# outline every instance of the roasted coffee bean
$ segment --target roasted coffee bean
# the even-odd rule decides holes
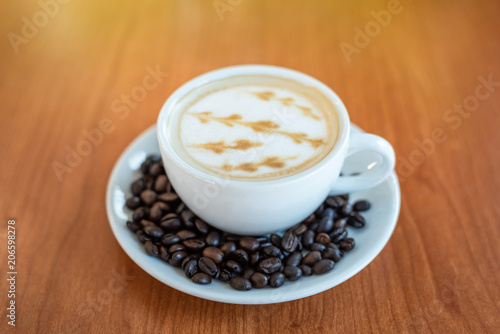
[[[317,232],[322,233],[329,233],[332,229],[334,224],[333,221],[333,217],[328,216],[324,216],[320,221],[318,227]],[[332,209],[328,208],[330,209],[326,209],[325,212]]]
[[[158,193],[160,194],[165,192],[168,181],[168,179],[166,175],[158,175],[155,181],[154,186],[154,190]]]
[[[260,261],[261,257],[259,252],[254,252],[249,255],[249,261],[250,265],[254,266]]]
[[[307,250],[314,242],[315,232],[311,230],[306,230],[302,236],[302,244]]]
[[[163,230],[159,227],[155,225],[151,226],[145,226],[144,228],[144,232],[148,235],[156,239],[158,239],[162,238],[164,234]]]
[[[224,252],[220,249],[216,247],[210,246],[208,247],[206,247],[203,251],[203,256],[212,259],[215,263],[219,264],[223,261],[224,257]]]
[[[164,170],[160,163],[153,163],[149,168],[149,174],[154,177],[155,177],[165,172],[164,171]]]
[[[264,248],[262,250],[263,255],[267,258],[274,257],[280,257],[281,254],[282,256],[282,253],[280,249],[277,247],[272,245]]]
[[[307,226],[305,224],[301,223],[299,223],[290,228],[289,231],[298,236],[302,234],[307,230]]]
[[[157,196],[155,192],[151,190],[147,189],[148,190],[143,190],[140,195],[140,198],[143,203],[148,206],[151,206],[156,200],[156,196]]]
[[[353,211],[352,205],[348,203],[347,203],[342,207],[341,211],[342,215],[346,216],[350,215]]]
[[[334,228],[332,232],[329,235],[332,241],[331,242],[341,235],[345,230],[345,228],[344,227],[340,227],[338,228]]]
[[[143,228],[147,226],[155,226],[157,225],[153,222],[148,220],[142,219],[144,220],[141,220],[140,224]]]
[[[217,247],[220,243],[221,238],[220,234],[216,231],[212,231],[207,234],[206,241],[207,245],[213,246]]]
[[[281,247],[282,238],[278,235],[276,234],[272,234],[270,238],[270,240],[273,245],[277,247]]]
[[[345,194],[341,195],[338,195],[343,199],[345,200],[343,201],[348,201],[349,199],[349,194]]]
[[[252,252],[257,250],[260,246],[260,244],[258,240],[252,237],[245,236],[240,239],[239,242],[240,247],[249,252]]]
[[[253,275],[252,274],[256,272],[255,268],[250,267],[246,268],[243,272],[243,273],[241,277],[245,278],[246,279],[251,279],[249,278]]]
[[[190,230],[182,230],[175,233],[179,236],[179,237],[181,241],[182,241],[190,239],[194,238],[198,235],[196,233]]]
[[[335,209],[335,210],[340,208],[344,205],[345,201],[339,196],[330,196],[332,197],[328,197],[325,202],[329,207]]]
[[[149,168],[152,164],[152,161],[150,160],[145,160],[141,165],[140,169],[142,173],[142,174],[146,175],[149,174]]]
[[[199,238],[195,238],[195,239],[184,240],[183,243],[189,250],[194,251],[201,251],[205,246],[205,242],[204,240]]]
[[[286,257],[285,265],[288,266],[299,266],[302,261],[303,257],[301,252],[296,251],[296,252],[289,254],[287,258]]]
[[[192,255],[188,255],[186,258],[185,257],[181,263],[181,266],[180,266],[184,271],[185,267],[189,261],[193,260],[191,256]]]
[[[235,273],[241,274],[243,270],[242,266],[237,262],[233,260],[229,260],[224,263],[224,267],[230,270]]]
[[[234,277],[230,279],[229,283],[232,288],[243,291],[250,290],[252,287],[252,285],[250,281],[249,280],[242,277]]]
[[[184,270],[188,262],[192,260],[198,260],[200,258],[199,253],[192,253],[185,257],[181,263],[181,268]]]
[[[207,234],[209,231],[209,226],[202,220],[198,218],[197,217],[194,221],[195,226],[198,231],[203,234]]]
[[[152,220],[156,222],[160,221],[160,220],[164,215],[164,213],[168,212],[170,209],[169,205],[163,202],[155,202],[152,206],[150,210],[149,217]]]
[[[166,262],[170,259],[170,255],[169,255],[167,250],[166,247],[162,246],[160,246],[159,249],[159,255],[160,259],[161,259]]]
[[[171,256],[169,260],[169,262],[171,265],[179,267],[184,259],[184,258],[188,256],[188,254],[186,251],[182,250],[180,251],[174,252]]]
[[[149,236],[141,229],[136,232],[136,235],[141,243],[146,243],[144,242],[149,241],[153,239]]]
[[[351,251],[355,246],[355,240],[352,238],[346,238],[339,243],[339,248],[343,251]]]
[[[175,245],[171,245],[168,249],[168,251],[171,255],[172,254],[179,251],[185,251],[186,249],[186,247],[182,244],[173,244]]]
[[[289,281],[295,281],[299,280],[302,276],[302,271],[299,267],[293,266],[285,266],[283,272],[283,273]]]
[[[168,203],[177,201],[179,198],[177,194],[173,193],[170,193],[166,192],[168,193],[163,193],[157,196],[157,200],[162,201]]]
[[[191,279],[194,283],[201,284],[210,284],[212,281],[212,279],[208,274],[200,272],[195,274],[194,274]]]
[[[298,267],[301,269],[303,276],[311,276],[313,272],[312,273],[312,269],[311,267],[304,264],[303,264]]]
[[[281,273],[275,273],[270,276],[269,281],[269,286],[275,288],[282,286],[285,282],[286,279],[284,274],[280,272]]]
[[[269,241],[265,242],[261,242],[260,245],[262,249],[269,246],[273,246],[273,244]]]
[[[175,218],[171,218],[164,220],[161,221],[160,224],[161,227],[168,231],[173,231],[177,230],[182,227],[182,225],[181,221],[177,218],[173,217]],[[162,219],[165,218],[164,216]]]
[[[307,225],[308,224],[312,223],[316,218],[316,217],[314,213],[312,214],[307,218],[302,222]]]
[[[320,233],[316,235],[315,241],[321,244],[325,245],[329,243],[330,243],[331,239],[329,235],[325,233]]]
[[[233,234],[227,234],[226,236],[226,240],[228,241],[232,241],[236,242],[240,241],[241,237],[239,235]]]
[[[151,241],[146,241],[145,244],[145,250],[147,254],[154,257],[158,257],[159,255],[159,251],[157,246]]]
[[[316,263],[322,259],[321,254],[319,251],[311,251],[303,258],[302,263],[309,266],[313,266]]]
[[[269,238],[265,236],[259,236],[254,238],[261,244],[269,241]]]
[[[316,210],[314,213],[316,216],[317,217],[321,216],[322,213],[324,209],[324,204],[322,203]]]
[[[334,223],[334,228],[345,228],[345,227],[347,223],[347,218],[338,218],[340,219],[336,219]]]
[[[154,178],[152,176],[148,175],[144,176],[143,178],[145,190],[152,190],[154,186]]]
[[[332,241],[337,244],[341,242],[341,241],[347,237],[348,233],[347,229],[346,231],[345,229],[341,234],[335,237]]]
[[[359,214],[360,213],[355,212],[349,217],[347,221],[350,226],[357,228],[361,228],[365,226],[365,221],[364,217]]]
[[[309,225],[309,229],[315,232],[316,232],[319,226],[319,222],[317,221],[314,222]]]
[[[150,220],[155,222],[159,222],[163,214],[162,210],[157,207],[154,207],[154,204],[152,208],[150,211],[149,218]]]
[[[234,242],[230,242],[229,240],[229,242],[225,242],[220,248],[226,256],[230,254],[231,253],[236,250],[236,246]],[[208,239],[207,242],[208,244]]]
[[[136,196],[139,196],[142,191],[145,190],[144,180],[142,178],[132,183],[131,188],[132,193]]]
[[[190,278],[198,272],[198,264],[197,260],[194,260],[192,259],[188,261],[184,267],[184,272],[186,276],[186,277]]]
[[[329,248],[338,248],[338,245],[333,243],[334,242],[331,242],[325,245],[326,247],[327,248],[323,251],[325,251]]]
[[[311,251],[317,251],[322,252],[327,247],[324,245],[316,242],[310,247]]]
[[[253,287],[256,288],[263,288],[267,286],[268,284],[268,280],[269,280],[268,276],[259,272],[254,272],[249,279],[252,284]]]
[[[136,209],[133,214],[133,221],[135,222],[139,222],[143,219],[144,219],[148,218],[149,212],[149,208],[145,207],[140,207]]]
[[[333,219],[335,218],[335,211],[331,208],[326,208],[323,212],[322,211],[321,218],[327,217],[331,217],[329,218]]]
[[[272,274],[280,270],[282,264],[280,259],[276,257],[274,258],[269,258],[262,261],[258,264],[258,269],[262,272],[266,274]]]
[[[176,213],[170,212],[168,213],[163,216],[162,215],[161,221],[163,221],[176,218],[177,219],[178,219],[178,215]]]
[[[297,236],[289,231],[287,231],[282,238],[281,247],[283,250],[290,253],[295,251],[298,245],[298,240]]]
[[[141,229],[141,226],[136,223],[132,221],[127,221],[127,226],[131,231],[135,233],[136,232]]]
[[[244,266],[245,266],[248,264],[249,260],[249,256],[247,252],[245,250],[241,249],[238,249],[229,254],[228,258],[234,260]]]
[[[334,261],[333,261],[329,259],[323,259],[314,264],[313,269],[314,274],[319,275],[327,272],[333,269],[334,265],[335,265]]]
[[[198,261],[198,266],[200,270],[206,273],[211,276],[214,276],[217,271],[217,266],[215,262],[211,259],[207,257],[202,256]]]
[[[175,234],[167,234],[163,236],[161,240],[162,244],[166,246],[172,245],[180,242],[180,238]]]
[[[371,206],[370,202],[365,200],[361,200],[356,202],[355,202],[353,207],[354,211],[360,212],[369,210]]]
[[[342,252],[339,249],[335,247],[335,248],[328,247],[322,254],[322,258],[327,259],[333,260],[335,262],[341,261],[340,260],[342,256]]]
[[[220,275],[219,274],[219,279],[224,282],[228,282],[234,275],[233,274],[230,270],[226,269],[222,269]]]
[[[133,196],[126,201],[126,205],[129,209],[134,210],[141,206],[141,201],[139,197],[135,196]]]

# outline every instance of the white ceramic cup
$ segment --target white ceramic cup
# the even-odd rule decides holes
[[[376,135],[361,133],[351,134],[349,117],[346,108],[340,99],[329,87],[308,75],[289,69],[264,65],[242,65],[212,71],[192,79],[174,92],[167,100],[160,112],[157,123],[158,140],[164,165],[170,181],[178,195],[195,214],[210,224],[222,230],[236,234],[261,235],[286,229],[308,217],[330,195],[347,193],[373,187],[386,179],[395,166],[395,156],[392,146],[384,139]],[[340,132],[337,142],[327,156],[317,164],[299,173],[282,178],[266,181],[242,181],[208,174],[189,165],[177,155],[168,139],[168,120],[177,102],[195,88],[213,81],[237,75],[266,75],[287,78],[318,89],[334,103],[338,115]],[[375,151],[381,158],[373,162],[367,171],[357,176],[339,176],[344,161],[347,156],[359,151]]]

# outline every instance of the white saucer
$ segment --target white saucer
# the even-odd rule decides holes
[[[367,222],[365,227],[361,229],[348,228],[350,237],[355,238],[356,246],[352,251],[347,253],[331,272],[322,275],[305,277],[295,282],[287,282],[282,287],[275,289],[271,288],[257,289],[242,292],[234,290],[226,283],[214,281],[209,285],[198,285],[186,278],[183,271],[160,260],[147,255],[143,246],[125,224],[129,215],[124,206],[126,198],[130,195],[130,183],[140,177],[139,166],[149,154],[159,154],[156,133],[156,127],[152,126],[135,139],[123,153],[115,165],[108,182],[106,198],[107,213],[112,230],[121,247],[135,263],[152,276],[173,288],[204,299],[235,304],[266,304],[283,302],[307,297],[327,290],[347,280],[368,265],[381,251],[388,241],[396,225],[400,209],[400,190],[397,177],[394,172],[386,181],[374,188],[361,192],[351,194],[350,202],[360,199],[368,199],[372,204],[372,208],[363,214]],[[358,154],[349,158],[345,165],[356,160],[356,167],[371,162],[367,156]],[[352,132],[362,131],[353,125]],[[348,170],[347,173],[360,172],[359,170]]]

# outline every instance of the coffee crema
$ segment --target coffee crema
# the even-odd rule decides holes
[[[181,98],[174,107],[168,121],[168,138],[176,153],[187,163],[193,167],[207,173],[228,178],[252,181],[270,180],[289,176],[303,171],[317,164],[331,151],[339,136],[339,124],[338,115],[332,102],[318,90],[295,81],[279,77],[260,75],[240,75],[213,81],[194,89]]]

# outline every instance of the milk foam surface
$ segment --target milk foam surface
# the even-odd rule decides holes
[[[231,178],[247,180],[270,180],[298,173],[318,163],[331,151],[338,137],[338,117],[333,105],[323,94],[311,87],[307,87],[296,82],[281,78],[264,76],[237,76],[216,81],[200,87],[187,94],[175,107],[169,120],[168,137],[178,155],[190,165],[205,172]]]

